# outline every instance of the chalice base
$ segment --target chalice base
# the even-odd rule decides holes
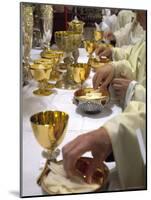
[[[56,86],[56,88],[63,89],[70,89],[68,90],[76,89],[81,87],[81,84],[75,84],[77,83],[73,84],[72,84],[65,80],[59,80],[61,81],[57,81]]]
[[[47,89],[50,89],[55,88],[55,84],[53,83],[47,83]]]
[[[33,93],[34,94],[40,96],[48,96],[54,93],[54,91],[47,89],[36,89],[38,90],[34,90]]]

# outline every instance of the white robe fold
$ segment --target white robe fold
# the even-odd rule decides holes
[[[146,137],[145,120],[145,104],[142,102],[135,101],[131,101],[130,103],[124,111],[124,112],[113,118],[106,123],[105,123],[103,127],[108,131],[112,144],[113,153],[115,158],[116,163],[120,182],[121,186],[122,189],[139,188],[145,188],[146,179],[146,175],[145,168],[141,154],[136,134],[136,129],[140,128],[143,135],[144,140],[144,142]]]

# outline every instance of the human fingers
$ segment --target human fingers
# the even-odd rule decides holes
[[[121,99],[122,95],[123,97],[123,92],[120,90],[115,90],[115,94],[118,99]]]
[[[99,87],[103,80],[103,74],[98,71],[94,76],[93,79],[93,85],[94,89],[97,89]]]
[[[100,167],[100,160],[97,158],[93,158],[92,162],[91,163],[88,167],[86,173],[86,182],[90,184],[92,183],[92,181],[93,175],[96,170],[99,165]]]
[[[112,80],[112,84],[120,84],[124,81],[126,80],[123,78],[115,78]]]
[[[102,82],[101,87],[103,88],[107,88],[110,83],[111,83],[113,77],[113,73],[110,73],[109,75],[105,77],[105,78]]]
[[[106,48],[102,46],[98,46],[95,50],[95,54],[98,55],[102,53],[105,49]]]
[[[113,86],[114,90],[121,90],[122,89],[122,85],[119,83],[112,83],[112,88]]]
[[[75,166],[76,162],[81,156],[82,155],[89,150],[90,146],[90,145],[89,141],[82,136],[82,138],[81,140],[80,138],[81,136],[79,136],[76,141],[77,142],[73,142],[63,148],[63,162],[64,168],[67,173],[67,176],[70,177],[75,173]],[[79,139],[79,142],[78,140]]]
[[[113,37],[113,33],[109,31],[110,32],[105,32],[104,34],[104,38],[107,39],[111,39]]]
[[[104,51],[100,52],[99,53],[98,55],[101,60],[101,57],[104,56],[108,58],[112,57],[111,56],[111,52],[110,48],[106,48]]]

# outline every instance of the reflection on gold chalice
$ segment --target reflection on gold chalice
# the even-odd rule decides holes
[[[89,54],[89,58],[90,58],[94,57],[92,55],[96,48],[96,42],[93,40],[84,40],[83,43],[84,43],[84,47],[88,53]]]
[[[94,33],[94,38],[96,42],[98,42],[102,40],[103,38],[103,36],[104,32],[102,31],[95,30]]]
[[[67,71],[65,79],[62,82],[62,80],[57,82],[55,86],[59,88],[64,86],[64,88],[69,89],[75,89],[79,87],[81,87],[84,82],[88,77],[90,72],[90,69],[89,64],[85,63],[79,63],[75,64],[71,64]]]
[[[37,181],[38,184],[40,185],[44,175],[46,174],[48,169],[48,165],[50,161],[54,161],[55,162],[58,155],[58,150],[56,150],[56,148],[62,141],[65,135],[66,129],[68,122],[69,116],[67,113],[59,111],[44,111],[46,112],[42,112],[32,115],[34,116],[31,116],[30,120],[33,132],[39,144],[46,149],[47,149],[47,152],[43,152],[43,157],[44,155],[47,159],[45,166],[42,172]]]
[[[68,23],[70,32],[71,31],[78,32],[82,34],[83,34],[83,28],[85,24],[85,22],[78,20],[75,16],[75,19],[69,22]]]
[[[81,42],[81,34],[79,32],[65,31],[58,31],[56,32],[55,33],[55,40],[58,47],[65,52],[64,63],[66,65],[67,71],[67,73],[64,73],[64,75],[61,80],[56,83],[56,86],[59,88],[67,89],[70,88],[69,85],[70,83],[65,79],[67,79],[67,74],[69,74],[68,71],[70,71],[70,68],[71,64],[76,63],[78,63],[77,62],[79,55],[78,47],[80,46]],[[68,84],[66,83],[68,82]]]
[[[29,68],[33,78],[37,81],[39,82],[39,89],[38,89],[32,92],[36,95],[45,96],[47,96],[53,93],[53,91],[49,90],[47,87],[48,82],[52,69],[52,64],[51,62],[47,63],[45,63],[42,61],[44,63],[38,63],[38,60],[37,63],[34,63],[30,65],[30,68]]]
[[[64,54],[63,51],[59,50],[54,50],[51,49],[47,50],[47,54],[46,52],[42,52],[41,55],[42,58],[51,59],[53,60],[53,65],[52,72],[50,76],[50,79],[48,80],[52,81],[56,81],[60,79],[60,74],[57,70],[57,67],[60,62],[61,62],[61,58],[62,59]]]

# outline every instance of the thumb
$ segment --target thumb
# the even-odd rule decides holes
[[[92,162],[89,166],[86,173],[86,182],[90,184],[93,182],[93,178],[94,172],[95,172],[97,167],[100,165],[99,159],[95,158],[94,158]]]

